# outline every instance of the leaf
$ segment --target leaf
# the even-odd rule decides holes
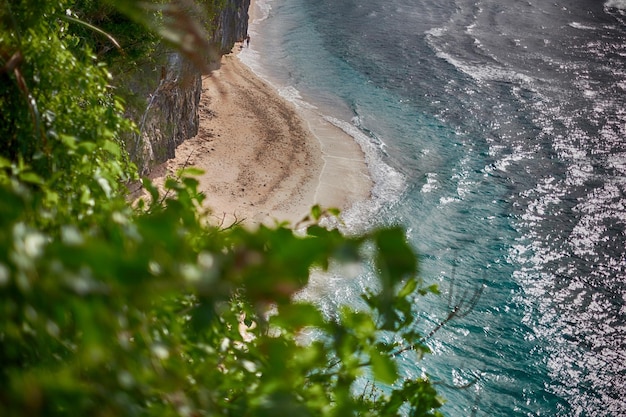
[[[155,204],[159,199],[159,192],[158,190],[148,178],[144,178],[143,177],[142,182],[143,187],[147,190],[150,195],[152,199],[152,204]]]
[[[340,213],[341,215],[341,210],[337,208],[330,208],[326,210],[328,211],[327,212],[336,217],[339,217]]]
[[[76,137],[68,135],[62,134],[61,133],[58,137],[60,142],[61,142],[71,149],[76,149],[77,145],[77,141]]]
[[[439,295],[440,293],[439,288],[437,284],[433,284],[428,287],[427,288],[428,291],[434,294]]]
[[[369,350],[373,375],[379,381],[388,384],[393,384],[398,377],[397,366],[393,359],[388,355],[380,353],[375,347]]]
[[[320,206],[318,205],[314,205],[311,209],[311,216],[312,216],[314,220],[318,221],[320,218],[322,214],[322,210]]]
[[[279,306],[279,314],[271,318],[271,322],[285,328],[299,329],[305,327],[315,327],[322,328],[326,326],[326,323],[320,311],[314,306],[310,304],[300,303],[295,304],[287,304]]]
[[[178,172],[179,177],[196,176],[204,175],[205,171],[199,168],[195,167],[188,167],[178,171]]]
[[[376,235],[376,240],[378,251],[377,264],[393,283],[407,276],[416,274],[417,270],[417,258],[412,249],[406,241],[404,231],[400,228],[395,228],[391,229],[381,229]]]
[[[119,158],[121,155],[121,151],[119,145],[114,142],[110,140],[105,140],[102,145],[102,149],[109,152],[110,153],[114,156]]]
[[[366,343],[375,336],[376,329],[376,325],[371,315],[364,312],[354,311],[348,307],[344,307],[341,312],[342,322],[349,328],[353,330],[356,335]]]
[[[402,298],[406,297],[412,293],[414,292],[417,287],[417,280],[414,278],[410,278],[405,284],[398,294],[398,297]]]
[[[19,174],[20,181],[21,180],[28,183],[40,185],[44,183],[43,179],[33,172],[23,172]]]
[[[85,153],[89,153],[93,152],[96,148],[97,147],[95,143],[88,141],[83,141],[79,143],[78,148],[84,149]]]
[[[181,184],[175,179],[171,177],[167,177],[165,181],[164,187],[167,189],[172,190],[176,190],[181,188]]]

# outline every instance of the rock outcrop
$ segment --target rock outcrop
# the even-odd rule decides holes
[[[232,49],[235,43],[244,39],[247,34],[248,26],[250,0],[229,0],[226,6],[217,17],[214,23],[215,30],[212,35],[212,42],[219,46],[220,54],[228,54]]]
[[[134,77],[145,78],[131,81],[131,88],[137,94],[146,98],[146,103],[140,111],[131,111],[131,116],[139,128],[139,134],[128,141],[128,149],[132,159],[136,164],[141,175],[147,174],[152,167],[174,157],[176,147],[185,140],[195,136],[198,131],[198,108],[202,87],[200,70],[176,52],[165,52],[162,58],[148,68],[138,71]],[[216,46],[220,56],[231,51],[235,43],[244,39],[248,28],[248,11],[251,0],[226,0],[225,5],[217,14],[210,26],[214,29],[210,36],[210,42]]]

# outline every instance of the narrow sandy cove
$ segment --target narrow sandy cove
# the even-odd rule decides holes
[[[312,110],[299,109],[278,95],[274,89],[249,70],[233,53],[223,57],[220,68],[203,78],[203,93],[200,105],[200,126],[198,135],[178,146],[175,158],[154,169],[151,177],[157,184],[162,183],[166,176],[174,176],[181,167],[192,166],[202,169],[204,173],[199,179],[199,188],[207,197],[205,204],[212,212],[213,221],[227,225],[235,221],[242,221],[250,225],[284,220],[295,223],[307,215],[313,205],[346,209],[355,203],[369,198],[372,185],[362,151],[349,135],[321,118]]]

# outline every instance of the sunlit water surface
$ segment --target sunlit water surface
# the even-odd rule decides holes
[[[430,374],[448,401],[443,410],[450,416],[626,416],[626,49],[625,2],[581,0],[562,1],[468,0],[316,0],[257,0],[257,17],[250,27],[251,45],[239,57],[294,102],[315,107],[320,115],[353,135],[365,150],[376,186],[372,200],[345,213],[349,226],[358,229],[370,224],[403,224],[411,242],[421,255],[421,276],[440,285],[444,296],[423,300],[421,326],[428,332],[463,295],[485,286],[474,312],[442,329],[430,342],[434,354],[418,364],[411,357],[401,358],[401,370],[406,377]],[[328,310],[341,302],[356,302],[359,291],[370,283],[369,273],[348,279],[349,271],[330,277],[310,290]],[[467,389],[450,388],[476,381]]]

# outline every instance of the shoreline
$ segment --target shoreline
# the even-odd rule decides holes
[[[176,150],[176,157],[154,168],[149,177],[158,185],[162,185],[167,176],[175,176],[179,169],[192,166],[205,171],[198,179],[198,189],[207,196],[203,205],[211,211],[211,222],[226,226],[239,221],[251,226],[286,221],[293,225],[307,216],[312,206],[319,205],[323,208],[339,208],[343,212],[357,203],[370,198],[373,185],[363,151],[352,137],[311,110],[302,108],[280,96],[276,89],[263,80],[237,57],[243,46],[239,42],[231,53],[222,57],[220,67],[203,78],[203,90],[199,108],[200,125],[198,135],[182,143]]]

